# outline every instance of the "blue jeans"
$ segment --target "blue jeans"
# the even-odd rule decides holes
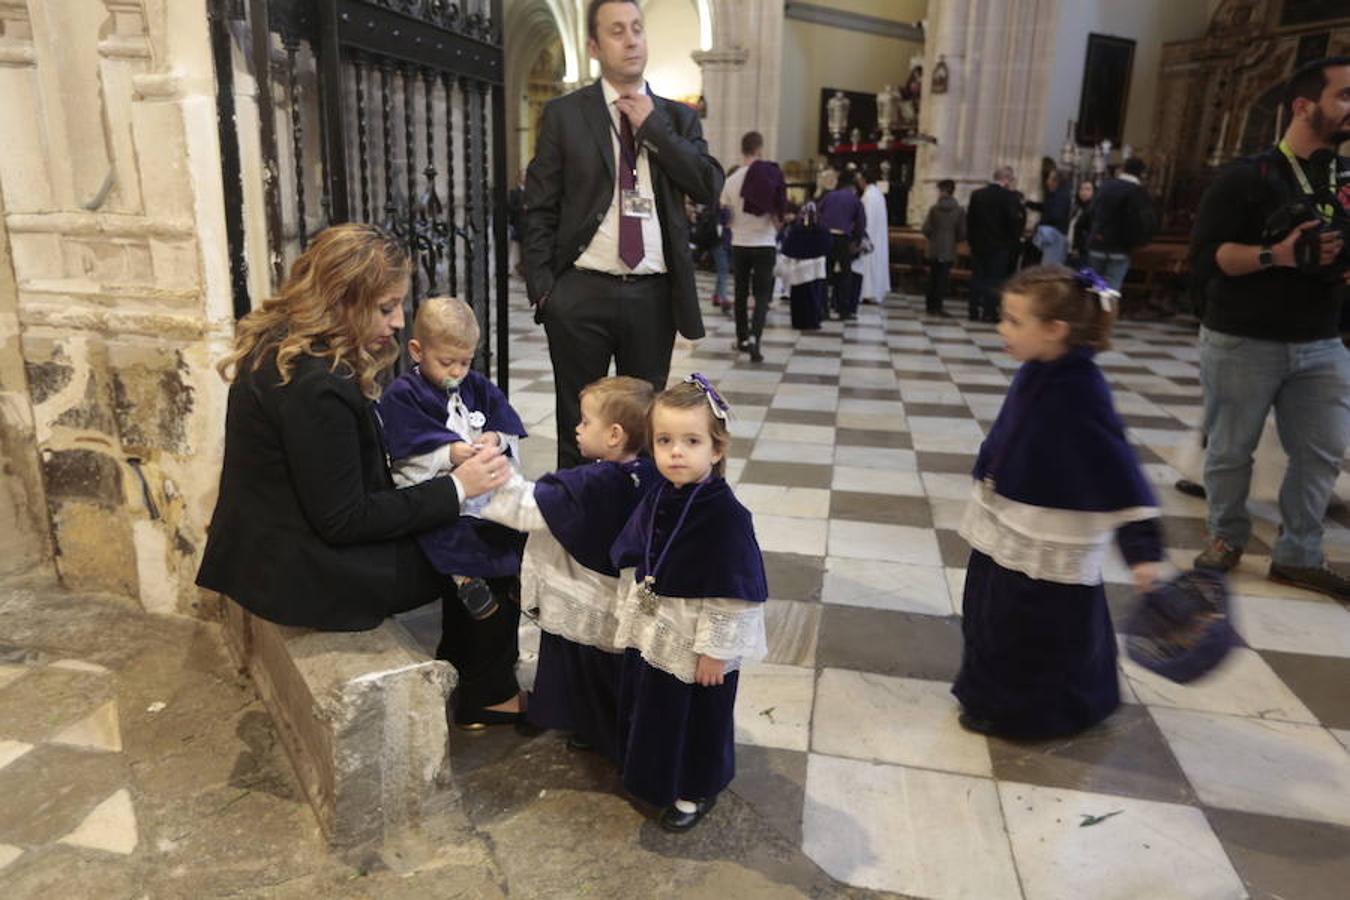
[[[1201,328],[1200,364],[1204,395],[1204,429],[1208,438],[1204,475],[1209,507],[1208,532],[1235,547],[1243,548],[1251,535],[1251,522],[1246,506],[1252,469],[1252,457],[1269,410],[1273,407],[1279,436],[1290,461],[1278,496],[1283,529],[1273,549],[1273,560],[1281,565],[1305,567],[1322,564],[1323,520],[1350,436],[1350,354],[1339,339],[1286,343],[1234,336]]]
[[[1047,225],[1042,225],[1037,228],[1033,238],[1033,243],[1042,253],[1042,264],[1049,265],[1063,265],[1067,258],[1069,247],[1066,235],[1054,227]]]
[[[730,268],[728,248],[720,240],[714,245],[711,251],[716,273],[715,296],[725,301],[730,298],[727,288],[727,284]]]
[[[1109,283],[1114,290],[1120,291],[1130,267],[1130,259],[1128,254],[1115,252],[1105,253],[1097,251],[1088,251],[1088,264]]]

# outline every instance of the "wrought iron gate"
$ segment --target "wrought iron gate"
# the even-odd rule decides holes
[[[440,293],[458,294],[474,308],[485,335],[496,336],[495,376],[504,391],[507,386],[507,230],[502,0],[208,0],[215,62],[230,254],[237,317],[251,309],[249,265],[266,265],[273,290],[311,235],[330,224],[353,220],[377,224],[404,240],[416,264],[408,320],[423,298]],[[489,338],[475,362],[485,374],[494,369]],[[264,245],[267,259],[255,258]]]

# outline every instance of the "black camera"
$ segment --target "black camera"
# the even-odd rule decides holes
[[[1262,235],[1262,245],[1271,246],[1284,240],[1290,232],[1309,221],[1317,222],[1317,226],[1304,230],[1294,245],[1295,265],[1299,271],[1320,276],[1326,281],[1339,282],[1346,270],[1350,268],[1350,216],[1336,203],[1332,222],[1325,222],[1315,208],[1305,198],[1289,202],[1275,211],[1266,221]],[[1326,266],[1321,263],[1321,235],[1328,232],[1339,234],[1342,238],[1343,245],[1338,255]]]

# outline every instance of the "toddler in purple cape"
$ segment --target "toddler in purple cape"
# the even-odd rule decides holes
[[[471,367],[481,333],[473,311],[462,299],[438,296],[424,301],[418,310],[408,348],[416,366],[396,379],[383,393],[377,405],[395,483],[402,487],[447,475],[485,446],[503,446],[505,455],[519,468],[519,439],[526,434],[521,421],[499,389]],[[418,536],[419,545],[437,571],[454,577],[461,602],[475,619],[484,619],[496,612],[499,596],[514,594],[523,537],[500,526],[481,521],[480,514],[490,495],[464,502],[459,522]]]
[[[643,496],[660,480],[651,459],[641,454],[647,443],[647,417],[654,390],[648,382],[630,377],[609,377],[588,385],[580,394],[581,419],[576,431],[579,450],[592,463],[551,473],[532,483],[518,475],[496,492],[482,514],[488,519],[528,534],[521,569],[521,600],[525,608],[537,607],[541,633],[537,675],[528,710],[529,719],[535,726],[571,732],[567,745],[574,750],[590,749],[617,762],[620,758],[619,696],[624,645],[617,643],[616,605],[620,595],[619,570],[609,561],[610,546]]]

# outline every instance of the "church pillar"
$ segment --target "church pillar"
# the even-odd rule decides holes
[[[726,168],[740,161],[739,143],[741,135],[750,130],[760,131],[765,139],[765,156],[774,159],[777,153],[779,119],[779,90],[783,20],[783,4],[774,0],[716,0],[711,4],[713,15],[713,47],[707,51],[696,51],[693,56],[703,73],[703,94],[709,111],[701,126],[712,153]]]
[[[1013,165],[1021,191],[1034,191],[1038,177],[1044,119],[1059,0],[1007,0],[996,5],[970,0],[930,0],[926,34],[925,71],[928,75],[919,130],[938,139],[936,145],[921,147],[917,155],[915,185],[910,195],[909,220],[919,222],[936,197],[935,182],[948,177],[956,181],[962,202],[971,190],[987,182],[998,165]],[[948,70],[948,88],[945,94],[932,94],[932,74],[941,56]]]

